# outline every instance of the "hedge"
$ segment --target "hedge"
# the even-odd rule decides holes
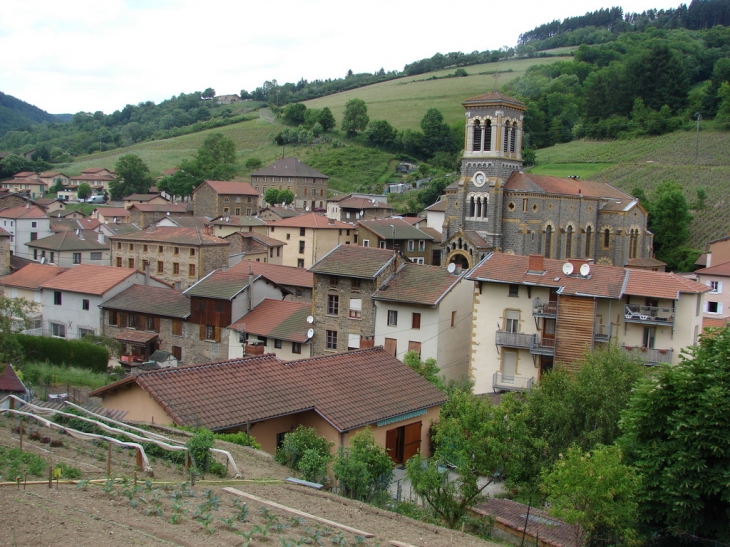
[[[79,367],[89,369],[95,372],[103,373],[107,371],[108,362],[110,357],[108,351],[105,347],[78,340],[68,340],[57,338],[17,334],[17,338],[22,348],[26,360],[47,361],[53,364]]]

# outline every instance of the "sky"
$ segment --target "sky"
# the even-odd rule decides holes
[[[628,12],[677,7],[681,0],[551,0],[529,0],[456,2],[428,0],[370,0],[364,3],[345,0],[280,0],[276,2],[237,0],[3,0],[0,26],[0,90],[54,114],[103,111],[108,114],[127,105],[151,100],[158,103],[175,95],[213,88],[218,95],[250,91],[275,78],[280,83],[344,77],[350,68],[354,73],[399,70],[407,64],[437,53],[483,51],[515,46],[520,34],[548,22],[618,5]]]

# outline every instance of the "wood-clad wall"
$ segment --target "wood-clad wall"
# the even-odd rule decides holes
[[[575,362],[581,359],[586,350],[593,350],[593,334],[595,311],[595,298],[564,296],[559,296],[558,305],[558,312],[555,337],[556,343],[555,364],[566,369],[576,371]]]

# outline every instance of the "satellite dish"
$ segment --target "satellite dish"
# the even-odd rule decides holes
[[[449,273],[453,273],[454,272],[456,268],[456,264],[454,263],[450,263],[447,268],[447,270]]]
[[[314,320],[313,315],[312,317],[311,315],[306,318],[307,323],[312,324],[313,324]]]
[[[45,264],[46,259],[45,255],[44,257],[41,257],[40,263],[43,264]]]
[[[563,265],[562,270],[565,275],[569,275],[573,273],[573,265],[569,262],[568,262]]]
[[[308,338],[312,338],[314,334],[314,329],[310,328],[307,332],[307,336]]]
[[[307,206],[305,209],[306,212],[309,212],[310,210],[311,209]]]
[[[580,274],[585,277],[590,273],[590,268],[589,264],[582,264],[580,268]]]

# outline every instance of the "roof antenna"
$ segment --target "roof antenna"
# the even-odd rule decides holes
[[[498,93],[498,81],[501,75],[499,72],[498,67],[498,62],[493,75],[494,81],[493,91]]]

